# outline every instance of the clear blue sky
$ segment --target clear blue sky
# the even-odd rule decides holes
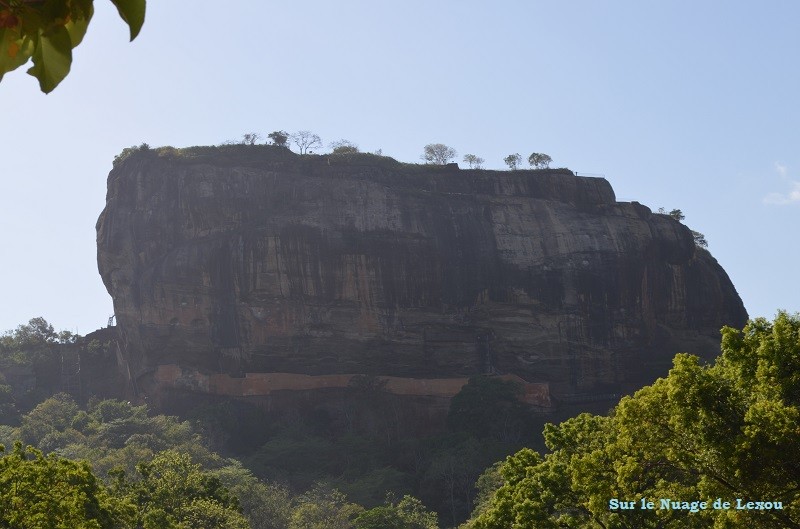
[[[713,254],[728,272],[751,315],[772,317],[777,309],[799,311],[800,215],[800,60],[800,3],[789,1],[568,1],[322,1],[150,2],[145,26],[136,42],[127,43],[127,30],[107,0],[96,0],[97,12],[84,42],[76,50],[72,74],[51,94],[45,97],[23,69],[7,74],[0,86],[0,220],[2,227],[0,331],[41,315],[57,327],[85,333],[104,325],[113,308],[96,270],[94,224],[104,204],[106,178],[114,156],[125,147],[140,144],[185,146],[220,143],[248,132],[313,130],[327,142],[344,138],[407,162],[418,162],[424,144],[438,142],[484,157],[489,168],[503,168],[502,158],[511,153],[546,152],[556,165],[607,176],[620,200],[636,200],[652,208],[682,208],[688,226],[705,234]]]

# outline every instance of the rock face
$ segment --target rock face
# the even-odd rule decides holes
[[[748,316],[729,278],[708,251],[696,247],[687,227],[638,203],[619,203],[606,179],[577,177],[566,169],[504,172],[403,164],[375,155],[302,156],[268,145],[136,152],[117,162],[109,176],[107,204],[97,223],[98,268],[113,300],[131,382],[141,390],[152,391],[165,381],[155,375],[160,366],[176,366],[202,375],[284,373],[312,375],[353,374],[421,379],[462,378],[481,373],[513,374],[533,384],[548,385],[554,401],[598,397],[637,388],[666,373],[675,352],[688,351],[708,358],[717,355],[719,330],[724,325],[742,326]]]

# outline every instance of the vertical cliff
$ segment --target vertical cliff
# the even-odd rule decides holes
[[[565,169],[505,172],[404,164],[374,155],[302,156],[272,146],[232,146],[137,152],[118,162],[109,175],[107,203],[97,225],[99,271],[112,298],[132,377],[143,388],[156,388],[158,366],[180,366],[183,371],[205,374],[287,373],[311,375],[357,374],[425,379],[461,378],[480,373],[500,373],[547,385],[555,399],[591,398],[636,388],[665,373],[675,352],[686,351],[712,358],[718,351],[718,330],[724,325],[742,326],[748,317],[730,279],[709,252],[695,246],[691,232],[679,222],[639,204],[618,202],[606,179],[577,177]]]

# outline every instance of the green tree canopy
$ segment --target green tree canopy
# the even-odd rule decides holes
[[[118,400],[91,400],[85,412],[68,395],[59,394],[44,401],[23,417],[21,427],[0,426],[0,441],[10,445],[20,438],[38,445],[40,449],[69,459],[90,461],[95,475],[108,484],[114,484],[114,496],[124,504],[134,506],[132,518],[149,527],[188,529],[192,527],[227,527],[233,529],[244,527],[244,518],[252,529],[284,529],[288,526],[292,509],[292,499],[287,487],[261,481],[235,460],[225,460],[207,449],[207,444],[188,422],[162,415],[149,416],[146,406]]]
[[[317,485],[298,499],[298,504],[292,514],[289,529],[352,529],[355,518],[362,512],[363,508],[355,504],[348,502],[344,494],[336,490],[332,490],[322,485]]]
[[[705,235],[700,232],[693,230],[691,230],[695,244],[699,247],[704,248],[708,248],[708,243]]]
[[[45,457],[40,451],[32,448],[23,449],[21,443],[17,443],[12,451],[0,458],[0,527],[34,529],[109,529],[127,525],[132,520],[133,508],[131,504],[111,497],[101,483],[97,480],[86,462],[77,462],[53,455]]]
[[[56,344],[71,343],[75,342],[78,336],[68,331],[64,331],[56,332],[53,326],[42,317],[37,317],[29,320],[27,324],[20,325],[12,331],[7,331],[0,336],[0,347],[7,349],[27,349],[38,348],[49,345]]]
[[[457,154],[455,149],[440,143],[428,144],[424,147],[422,158],[426,163],[431,164],[444,165],[450,162]]]
[[[232,461],[229,465],[217,470],[212,471],[212,475],[218,478],[229,491],[238,498],[243,513],[249,521],[252,529],[285,529],[290,522],[292,504],[288,488],[280,485],[263,483],[238,462]]]
[[[467,154],[463,156],[463,161],[468,164],[471,169],[481,169],[482,165],[485,161],[484,159],[473,154]]]
[[[355,519],[354,529],[438,529],[437,515],[433,512],[427,510],[420,500],[406,494],[398,504],[388,500],[385,505],[376,507],[363,512]]]
[[[244,133],[241,140],[240,139],[240,144],[245,145],[255,145],[257,141],[261,140],[261,135],[256,132]]]
[[[144,529],[188,529],[196,527],[212,527],[222,529],[249,529],[249,524],[240,512],[238,499],[228,491],[219,478],[202,469],[200,465],[193,462],[188,454],[170,450],[157,454],[152,461],[140,463],[137,467],[137,477],[129,482],[121,473],[116,486],[116,494],[127,502],[137,506],[137,522]]]
[[[667,215],[678,221],[681,221],[685,220],[685,216],[681,210],[676,208],[671,210],[668,212],[663,208],[659,208],[658,213]]]
[[[543,457],[528,448],[509,458],[501,469],[503,481],[486,507],[469,524],[476,528],[579,528],[590,527],[641,528],[800,528],[800,329],[800,316],[780,313],[772,323],[760,318],[749,323],[742,331],[725,327],[722,332],[722,354],[713,365],[702,365],[697,357],[679,353],[668,376],[622,400],[607,418],[585,414],[545,429],[545,441],[551,452]],[[691,513],[690,505],[662,505],[661,500],[708,502]],[[633,509],[621,509],[610,502],[614,499],[634,502]],[[642,499],[654,502],[654,509],[640,508]],[[728,508],[713,508],[713,501],[728,502]]]
[[[26,443],[40,447],[43,442],[59,436],[71,427],[73,419],[79,412],[79,408],[70,395],[60,393],[40,403],[30,412],[23,417],[20,433],[22,440]]]
[[[287,143],[291,136],[286,132],[281,130],[279,131],[273,131],[267,135],[271,141],[273,145],[281,147],[287,147]]]
[[[94,0],[0,0],[0,81],[7,72],[17,69],[32,59],[33,65],[27,72],[38,79],[41,89],[45,94],[50,92],[68,75],[72,62],[72,51],[83,39],[94,11]],[[134,40],[139,33],[144,22],[146,0],[110,0],[116,7],[121,18],[129,25],[130,39]]]
[[[354,154],[359,152],[359,149],[357,145],[347,140],[343,139],[329,143],[332,150],[332,154]]]
[[[504,162],[508,165],[511,170],[517,170],[522,161],[522,157],[519,153],[515,153],[509,155],[504,158]]]
[[[548,168],[550,163],[552,162],[552,158],[548,155],[543,153],[532,153],[528,158],[529,165],[536,169],[541,169]]]

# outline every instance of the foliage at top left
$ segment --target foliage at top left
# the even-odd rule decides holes
[[[0,82],[6,73],[14,70],[32,60],[33,64],[26,72],[38,79],[42,92],[49,93],[68,75],[72,61],[72,51],[83,39],[94,11],[93,0],[0,0]],[[111,0],[123,20],[129,27],[131,40],[135,39],[144,23],[146,0]]]

